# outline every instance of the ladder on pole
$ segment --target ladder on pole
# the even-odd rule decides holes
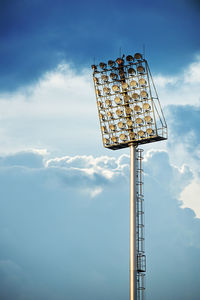
[[[144,300],[145,283],[144,278],[145,280],[146,264],[146,259],[144,245],[144,197],[143,186],[144,188],[142,163],[143,157],[143,150],[141,149],[137,149],[136,152],[136,186],[137,190],[136,205],[136,241],[137,263],[137,300]]]

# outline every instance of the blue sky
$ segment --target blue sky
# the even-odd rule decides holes
[[[164,111],[169,129],[169,141],[144,145],[146,252],[147,256],[146,299],[151,300],[155,299],[198,300],[200,292],[199,272],[200,250],[200,175],[199,171],[200,151],[199,117],[200,113],[200,4],[199,0],[153,1],[80,1],[76,2],[41,0],[8,1],[2,0],[0,4],[0,187],[0,300],[44,300],[111,299],[120,300],[129,298],[129,150],[111,151],[102,147],[90,66],[93,62],[118,57],[120,50],[126,54],[141,52],[145,44],[145,55],[149,62]]]
[[[199,1],[192,0],[144,1],[124,1],[122,5],[121,1],[70,1],[46,1],[11,1],[1,1],[1,19],[0,23],[1,33],[1,74],[1,89],[12,89],[33,82],[46,71],[55,67],[62,59],[72,63],[78,73],[81,67],[86,67],[93,62],[94,56],[97,60],[118,56],[120,47],[125,52],[129,51],[142,50],[144,43],[146,48],[146,53],[151,60],[151,63],[156,71],[160,71],[160,64],[165,73],[175,72],[181,68],[184,62],[189,63],[194,55],[199,49],[199,14],[200,8]]]

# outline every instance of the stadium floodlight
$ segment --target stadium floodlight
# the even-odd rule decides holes
[[[136,300],[143,299],[144,286],[143,281],[145,269],[145,258],[143,246],[140,242],[143,238],[143,217],[140,212],[143,211],[142,204],[142,180],[137,179],[142,176],[141,174],[142,170],[141,166],[142,156],[142,149],[137,149],[138,145],[164,140],[166,140],[168,135],[166,122],[163,113],[147,60],[139,53],[135,53],[137,54],[120,57],[114,60],[109,60],[108,63],[100,62],[99,65],[92,65],[93,73],[93,78],[103,144],[106,148],[114,150],[130,147],[130,300]]]
[[[107,128],[107,130],[101,130],[104,146],[114,150],[130,146],[130,144],[137,145],[167,139],[167,128],[159,100],[148,64],[141,54],[137,53],[133,56],[129,55],[126,58],[126,64],[123,58],[117,58],[117,61],[109,60],[108,64],[101,62],[99,66],[93,65],[93,75],[96,94],[101,128]],[[120,139],[120,134],[126,135],[126,139]],[[122,122],[125,124],[122,128],[117,125]],[[109,129],[115,127],[115,130]]]

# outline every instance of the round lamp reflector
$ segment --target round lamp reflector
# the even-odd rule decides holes
[[[137,86],[137,82],[134,80],[133,79],[130,83],[130,85],[132,88],[136,88]]]
[[[131,68],[128,69],[128,74],[132,75],[136,73],[135,69]]]
[[[138,60],[142,59],[142,54],[138,53],[135,53],[134,58]]]
[[[146,112],[147,111],[151,109],[151,105],[150,107],[149,103],[145,103],[143,104],[143,108]]]
[[[98,115],[100,116],[100,119],[104,121],[105,119],[105,115],[103,114]]]
[[[116,97],[114,100],[117,105],[121,104],[122,102],[121,98],[120,97]]]
[[[111,131],[115,131],[116,129],[116,125],[112,124],[110,124],[109,127]]]
[[[97,66],[95,65],[91,65],[91,67],[95,72],[97,70]]]
[[[139,105],[135,105],[134,107],[134,111],[137,112],[137,113],[141,111],[141,107]]]
[[[111,139],[113,143],[117,143],[118,142],[118,138],[114,136],[111,138]]]
[[[113,118],[113,113],[109,111],[108,110],[107,115],[109,118]]]
[[[109,66],[112,67],[116,64],[115,63],[113,60],[109,60],[108,63]]]
[[[152,128],[148,128],[146,131],[148,135],[153,135],[154,133],[153,129]]]
[[[121,87],[122,85],[122,89],[127,89],[128,87],[128,83],[124,82],[125,83],[122,83]]]
[[[128,127],[132,127],[133,123],[133,121],[129,119],[128,118],[127,123]]]
[[[139,81],[140,86],[145,86],[146,84],[146,80],[144,78],[140,78]]]
[[[116,110],[116,112],[117,116],[121,117],[123,115],[123,111],[120,109]]]
[[[136,100],[140,97],[139,96],[137,93],[133,93],[132,96],[133,99]]]
[[[151,123],[152,121],[152,120],[151,116],[148,115],[144,117],[145,122],[147,123]]]
[[[137,72],[140,74],[144,73],[145,71],[144,67],[142,66],[138,66],[137,68]]]
[[[106,69],[107,65],[103,62],[99,62],[101,63],[99,65],[101,69]]]
[[[108,99],[106,101],[105,99],[105,104],[110,107],[112,105],[112,101]]]
[[[106,87],[104,87],[103,90],[105,94],[109,94],[110,92],[110,88]]]
[[[142,125],[143,124],[143,120],[140,118],[136,118],[136,123],[140,125]]]
[[[118,85],[114,85],[113,84],[112,89],[114,92],[119,92],[120,89]]]
[[[117,58],[116,63],[117,61],[118,65],[120,65],[124,64],[124,60],[121,58]]]
[[[107,138],[103,138],[103,142],[106,146],[107,145],[109,144],[109,140]]]
[[[126,107],[125,110],[126,114],[129,115],[132,113],[132,109],[130,107]]]
[[[143,90],[143,92],[142,90],[140,94],[142,98],[147,98],[148,96],[147,92]]]
[[[98,107],[102,108],[103,106],[102,102],[101,101],[97,101],[97,103]]]
[[[129,95],[125,95],[124,98],[124,102],[127,103],[129,102],[131,98],[130,97]]]
[[[96,89],[96,92],[97,96],[101,96],[101,91],[98,89]]]
[[[95,77],[93,77],[94,82],[97,84],[99,83],[99,79]]]
[[[118,127],[121,129],[125,128],[125,124],[121,121],[119,122],[118,123]]]
[[[103,133],[107,133],[107,129],[106,126],[101,126],[101,129]]]
[[[127,140],[127,136],[126,135],[122,133],[123,134],[119,134],[121,135],[119,136],[122,141],[126,141]]]
[[[134,60],[133,56],[129,55],[126,57],[126,59],[129,63],[130,62]]]
[[[138,135],[141,137],[143,137],[145,133],[143,132],[145,131],[142,130],[138,131]]]
[[[107,82],[108,80],[108,76],[106,75],[102,75],[101,77],[104,82]]]
[[[134,132],[130,132],[129,134],[130,140],[134,140],[135,138],[135,133]]]

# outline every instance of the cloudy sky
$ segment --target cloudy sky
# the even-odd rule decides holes
[[[0,300],[93,300],[123,300],[129,297],[129,149],[117,151],[106,150],[102,147],[90,66],[95,61],[108,60],[119,56],[120,50],[127,55],[142,52],[145,44],[145,55],[149,62],[169,129],[169,140],[144,146],[145,214],[145,227],[147,263],[146,296],[148,300],[163,299],[199,300],[200,291],[199,269],[200,265],[200,127],[199,123],[200,111],[200,0],[104,1],[0,0],[0,199]]]

